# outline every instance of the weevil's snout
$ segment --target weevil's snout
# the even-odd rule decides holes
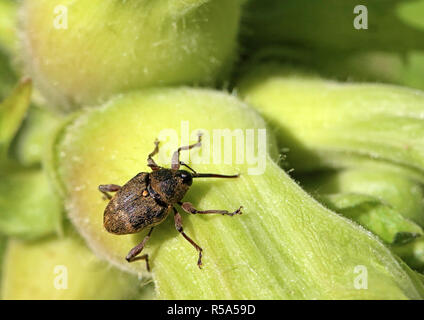
[[[193,176],[188,171],[182,170],[178,170],[176,176],[182,179],[182,183],[188,186],[191,186],[193,181]]]

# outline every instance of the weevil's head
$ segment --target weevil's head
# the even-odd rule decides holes
[[[193,177],[191,173],[187,171],[183,170],[177,170],[176,174],[175,175],[179,181],[179,183],[183,184],[189,187],[191,186],[193,181]]]
[[[189,172],[184,170],[180,170],[164,169],[165,168],[150,173],[150,185],[154,192],[158,194],[160,198],[160,200],[167,204],[173,204],[181,201],[184,196],[192,184],[193,180],[193,175]]]

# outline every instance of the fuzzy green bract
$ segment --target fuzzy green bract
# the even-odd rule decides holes
[[[235,142],[231,151],[232,163],[214,163],[208,156],[203,163],[190,163],[186,153],[184,160],[199,172],[240,173],[240,178],[228,180],[202,179],[195,180],[185,199],[200,209],[234,209],[244,205],[243,215],[234,217],[190,215],[183,214],[184,231],[204,249],[203,270],[196,267],[197,254],[193,247],[176,231],[171,217],[155,229],[144,252],[150,254],[152,273],[158,297],[164,299],[406,299],[421,299],[424,294],[424,288],[420,278],[395,256],[373,235],[355,223],[325,208],[306,193],[273,161],[277,158],[273,134],[267,130],[265,169],[262,174],[250,175],[248,163],[236,163]],[[66,206],[72,221],[94,252],[119,267],[149,277],[143,261],[129,264],[124,259],[129,250],[141,241],[146,232],[134,235],[120,236],[110,234],[103,228],[102,217],[106,204],[97,188],[99,184],[112,183],[122,185],[139,172],[147,171],[146,158],[153,149],[153,141],[158,137],[163,146],[156,160],[161,165],[169,165],[171,153],[178,146],[195,140],[198,130],[211,134],[214,129],[248,130],[268,129],[264,121],[257,113],[234,97],[210,90],[182,88],[178,89],[151,89],[120,96],[98,108],[83,111],[60,131],[53,146],[52,169],[66,197]],[[361,270],[367,271],[367,290],[357,286]],[[201,153],[209,150],[205,142]],[[173,133],[177,134],[177,141],[172,140]],[[189,132],[191,141],[186,141]]]
[[[227,79],[233,63],[236,58],[238,29],[243,0],[194,0],[186,1],[164,0],[45,0],[33,1],[23,1],[21,9],[21,50],[27,73],[32,77],[37,86],[48,99],[52,108],[68,111],[77,109],[83,105],[97,104],[116,94],[136,89],[154,86],[181,85],[214,85]]]
[[[401,257],[416,257],[404,260],[417,270],[423,253],[414,245],[422,240],[413,238],[421,234],[420,228],[412,222],[423,225],[423,193],[421,185],[423,181],[424,150],[422,145],[424,105],[424,96],[421,91],[389,85],[344,83],[323,79],[313,73],[293,69],[276,62],[267,62],[254,67],[247,66],[244,75],[239,80],[238,93],[268,120],[276,134],[280,149],[286,154],[286,167],[294,169],[302,184],[329,207],[361,224],[389,243],[394,242]],[[350,169],[334,173],[320,174],[311,172],[331,169]],[[408,246],[401,244],[412,241]]]
[[[362,225],[377,235],[384,241],[388,243],[401,244],[407,243],[418,237],[422,236],[423,232],[422,228],[412,222],[405,219],[395,210],[373,197],[361,194],[348,194],[331,194],[319,196],[319,200],[329,208]]]
[[[1,24],[0,33],[0,51],[10,53],[14,53],[17,44],[16,27],[17,12],[18,6],[18,1],[12,0],[2,0],[0,3],[0,26]]]
[[[52,189],[45,173],[40,167],[41,155],[46,136],[51,133],[48,128],[53,126],[54,121],[44,117],[45,121],[40,121],[43,117],[33,122],[34,116],[30,117],[31,123],[26,119],[30,103],[32,88],[31,81],[24,78],[16,87],[9,97],[0,104],[0,229],[0,233],[8,236],[26,239],[34,239],[55,233],[60,233],[62,220],[62,203]],[[45,137],[37,141],[37,136],[25,137],[25,133],[29,131],[31,127]],[[11,153],[17,153],[21,163],[27,166],[22,166],[14,160]]]
[[[424,0],[394,0],[359,2],[355,0],[324,0],[320,1],[298,0],[250,0],[244,12],[244,22],[241,40],[247,54],[257,56],[257,51],[265,51],[268,57],[277,58],[286,63],[291,63],[318,71],[323,75],[343,80],[386,82],[424,89],[424,83],[422,75],[424,71],[424,46],[422,40],[424,33],[423,22]]]
[[[47,235],[61,232],[62,218],[62,204],[57,196],[53,191],[47,178],[43,171],[36,169],[11,169],[6,173],[0,173],[0,233],[10,236],[26,239],[35,239]]]
[[[2,285],[1,276],[3,268],[3,259],[6,246],[7,241],[5,236],[4,238],[4,236],[0,234],[0,291]]]
[[[238,89],[240,96],[258,110],[266,119],[275,131],[281,150],[288,150],[287,157],[290,166],[303,172],[329,168],[358,167],[377,165],[407,175],[417,181],[424,182],[424,149],[422,137],[424,133],[424,92],[391,85],[373,84],[342,83],[323,79],[315,75],[291,69],[276,63],[271,62],[250,68],[239,81]]]
[[[47,146],[55,130],[62,121],[61,117],[41,107],[31,105],[27,112],[27,114],[11,144],[9,153],[10,157],[24,167],[39,167],[45,156],[47,151]]]
[[[106,262],[99,260],[86,246],[81,238],[75,232],[68,228],[66,236],[59,238],[53,236],[37,241],[29,242],[14,240],[9,241],[5,257],[2,279],[1,298],[9,300],[24,300],[28,299],[43,300],[83,300],[136,299],[142,292],[141,285],[135,276],[129,275],[109,266]],[[30,262],[31,267],[27,267]]]
[[[380,237],[386,243],[398,245],[406,244],[423,235],[422,227],[424,209],[423,196],[423,191],[420,184],[399,174],[387,170],[367,169],[351,169],[336,171],[329,171],[299,176],[301,185],[318,200],[331,209],[357,222]]]
[[[32,85],[30,79],[25,79],[20,82],[9,96],[5,100],[0,103],[0,164],[7,161],[10,144],[18,131],[22,123],[30,104],[30,101],[32,89]]]
[[[302,186],[312,194],[318,196],[320,195],[345,193],[367,195],[373,197],[382,204],[390,207],[405,218],[416,223],[421,226],[424,226],[424,192],[421,184],[411,179],[393,171],[376,168],[370,169],[364,168],[335,171],[328,171],[298,176]]]
[[[424,238],[422,237],[417,239],[404,245],[396,245],[392,246],[392,250],[399,256],[412,268],[422,273],[424,272]]]

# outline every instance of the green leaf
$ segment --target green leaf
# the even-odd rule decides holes
[[[243,38],[243,44],[249,48],[256,49],[261,46],[280,44],[292,44],[293,47],[308,48],[311,55],[318,51],[343,52],[348,53],[354,51],[382,50],[396,52],[405,52],[409,50],[424,50],[424,45],[421,40],[424,34],[423,28],[415,23],[405,23],[407,16],[423,14],[424,6],[415,4],[415,12],[406,12],[399,7],[407,5],[412,6],[411,1],[405,0],[370,1],[366,3],[368,23],[368,29],[362,30],[356,29],[353,24],[354,20],[360,14],[354,14],[354,8],[361,4],[354,0],[323,0],[319,2],[306,0],[287,0],[283,1],[267,0],[251,0],[245,10],[245,26]]]
[[[411,241],[417,237],[423,235],[423,230],[413,222],[406,219],[394,209],[389,206],[384,204],[375,197],[362,194],[342,194],[324,194],[319,196],[319,200],[325,204],[329,208],[358,223],[375,234],[388,244],[403,244]]]
[[[2,0],[0,3],[0,49],[11,53],[16,51],[17,41],[17,14],[18,2],[14,0]]]
[[[343,193],[343,194],[350,193],[368,195],[373,197],[380,201],[382,205],[387,205],[404,217],[424,227],[424,192],[421,184],[397,172],[376,167],[372,169],[366,168],[319,172],[311,174],[301,175],[296,175],[302,186],[313,195],[319,195]]]
[[[6,246],[7,242],[6,237],[0,234],[0,289],[1,291],[2,283],[2,277],[3,263]],[[1,295],[0,297],[1,299]]]
[[[11,169],[6,172],[0,173],[0,233],[4,234],[8,236],[26,239],[33,239],[60,232],[62,228],[62,204],[57,195],[52,190],[45,174],[42,170],[36,169]]]
[[[5,53],[0,50],[0,100],[2,100],[8,96],[17,82],[16,76],[13,70],[12,69],[10,58]]]
[[[306,0],[287,0],[283,1],[267,0],[251,0],[244,11],[244,25],[241,40],[247,56],[257,57],[257,52],[266,51],[268,58],[277,58],[281,61],[313,69],[328,77],[346,81],[367,81],[386,82],[424,89],[423,73],[424,69],[424,46],[422,40],[424,33],[423,25],[424,1],[420,0],[411,1],[404,0],[369,1],[365,4],[367,12],[368,29],[358,30],[353,25],[355,18],[364,15],[363,11],[354,14],[354,8],[361,4],[354,0],[323,0],[318,2]]]
[[[13,88],[17,80],[15,69],[15,64],[14,57],[16,57],[17,47],[16,16],[18,4],[17,1],[11,0],[1,0],[0,3],[0,101],[4,99],[10,92]]]
[[[349,220],[325,208],[307,194],[272,160],[276,158],[274,138],[268,129],[263,174],[250,175],[248,169],[252,165],[246,162],[236,164],[236,148],[231,149],[232,163],[213,163],[210,153],[204,163],[191,163],[186,152],[183,159],[199,172],[240,173],[240,178],[228,180],[195,180],[185,199],[200,209],[224,209],[233,210],[244,205],[243,215],[231,217],[223,216],[183,215],[184,231],[204,249],[203,270],[196,267],[197,251],[175,229],[172,217],[156,227],[144,251],[150,255],[152,274],[160,298],[166,299],[421,299],[424,294],[423,283],[415,279],[415,274],[402,263],[373,235]],[[120,96],[98,109],[85,110],[58,133],[53,148],[52,167],[63,187],[69,216],[78,230],[96,253],[123,269],[149,276],[145,271],[144,261],[128,264],[125,260],[128,251],[140,242],[146,234],[147,230],[135,235],[111,235],[103,228],[102,217],[106,204],[98,190],[98,185],[112,183],[122,185],[141,171],[147,171],[146,158],[153,148],[153,141],[158,137],[162,143],[157,162],[168,167],[171,154],[178,145],[187,144],[189,139],[185,132],[191,133],[191,141],[195,140],[199,127],[211,136],[212,130],[223,129],[267,129],[263,120],[255,112],[233,97],[210,90],[181,88],[177,89],[152,89]],[[355,289],[356,266],[365,266],[368,274],[368,290]],[[208,150],[205,134],[202,154]]]
[[[0,160],[4,161],[8,155],[9,145],[16,134],[24,118],[30,103],[32,87],[31,81],[28,79],[23,79],[18,85],[9,97],[0,104]]]
[[[405,23],[411,27],[424,31],[424,23],[422,19],[421,19],[424,12],[424,1],[420,0],[413,1],[405,1],[399,4],[397,8],[398,17]]]
[[[393,251],[400,257],[412,268],[424,274],[424,238],[421,237],[407,244],[401,245],[395,245],[391,247]]]
[[[61,122],[61,117],[46,110],[33,105],[29,108],[28,113],[12,143],[10,149],[10,155],[22,165],[26,167],[30,167],[39,166],[46,154],[48,143],[55,130]]]
[[[397,232],[393,241],[393,244],[398,245],[403,245],[412,242],[414,239],[419,237],[422,236],[422,231],[421,233],[407,232]]]

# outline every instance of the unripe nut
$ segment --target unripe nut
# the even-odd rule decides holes
[[[52,106],[68,110],[78,105],[97,104],[115,94],[150,86],[186,84],[213,85],[226,78],[235,56],[241,6],[243,1],[239,0],[199,0],[181,1],[131,0],[127,1],[109,0],[48,0],[30,1],[23,1],[21,12],[21,31],[22,51],[27,73],[34,79],[37,86],[50,101]]]

